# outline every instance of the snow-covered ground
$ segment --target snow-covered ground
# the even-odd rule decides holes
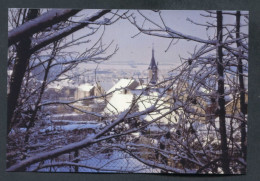
[[[152,168],[146,165],[134,158],[130,155],[124,152],[117,150],[110,149],[106,152],[94,153],[89,152],[87,149],[81,149],[80,152],[81,160],[76,164],[83,165],[77,170],[80,172],[110,172],[118,173],[122,172],[141,173],[160,173],[161,170],[159,169]],[[52,133],[50,132],[61,134],[65,132],[70,132],[76,130],[92,129],[94,130],[104,126],[104,124],[100,122],[94,120],[90,121],[85,121],[65,120],[61,117],[71,116],[76,117],[82,115],[73,111],[72,113],[58,114],[53,114],[51,117],[56,119],[47,122],[49,123],[39,130],[39,133],[43,134],[43,136],[47,133]],[[66,166],[66,162],[68,164],[73,163],[74,153],[68,153],[61,156],[52,160],[47,160],[42,164],[57,164],[60,166],[55,166],[50,169],[50,167],[46,168],[43,168],[37,171],[44,172],[73,172],[75,171],[73,166]],[[38,164],[32,164],[26,171],[32,171],[38,167]],[[87,136],[93,135],[95,133],[88,133]],[[49,140],[46,136],[46,141]],[[59,164],[64,164],[63,166]]]
[[[69,113],[57,114],[51,115],[52,118],[62,117],[69,116],[76,116],[83,115],[75,112],[71,112],[73,113]]]
[[[103,172],[118,173],[123,172],[123,173],[127,172],[136,173],[160,173],[161,169],[152,168],[148,166],[137,160],[128,154],[121,151],[112,151],[112,152],[105,154],[98,154],[93,156],[89,155],[88,154],[89,157],[84,160],[79,162],[78,164],[83,166],[79,168],[78,172]],[[61,166],[59,167],[52,167],[52,172],[74,172],[74,168],[73,167],[65,166]],[[30,167],[27,171],[32,171],[37,168],[37,164],[35,164]],[[49,172],[50,168],[39,169],[40,172]],[[48,160],[43,163],[46,164],[55,164],[55,161],[52,161]],[[70,163],[72,162],[68,162],[66,163]]]
[[[100,123],[93,124],[85,122],[84,124],[72,124],[57,126],[49,126],[40,130],[40,132],[45,133],[43,132],[48,132],[56,130],[57,131],[71,131],[75,130],[86,129],[90,128],[95,129],[102,126],[104,124]],[[65,122],[68,123],[67,119]],[[71,120],[70,124],[72,122]],[[74,120],[73,122],[75,122]]]

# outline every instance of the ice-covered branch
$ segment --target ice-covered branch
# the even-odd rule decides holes
[[[88,25],[88,23],[80,24],[82,23],[76,23],[60,31],[56,32],[42,40],[35,42],[35,46],[30,49],[31,53],[32,53],[42,48],[55,41],[60,40],[60,39],[65,37],[81,29]],[[91,16],[85,19],[85,20],[93,22],[94,21],[98,19],[104,15],[111,11],[112,10],[101,10]]]
[[[23,37],[36,33],[45,29],[46,28],[51,26],[62,21],[65,21],[70,17],[74,15],[80,11],[81,10],[65,9],[59,9],[55,10],[52,10],[48,12],[47,12],[41,16],[30,21],[8,32],[8,46],[9,46],[17,42]]]

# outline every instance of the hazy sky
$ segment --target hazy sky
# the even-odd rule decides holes
[[[138,33],[138,29],[127,20],[120,20],[115,23],[111,25],[106,27],[105,33],[103,39],[103,43],[108,43],[114,41],[113,45],[110,50],[117,45],[119,48],[118,52],[110,59],[111,62],[120,61],[127,61],[131,60],[137,62],[149,63],[151,59],[152,51],[152,45],[154,45],[155,53],[155,59],[161,64],[167,63],[174,64],[180,64],[179,55],[186,58],[189,56],[188,52],[193,52],[194,48],[197,44],[191,41],[181,40],[175,45],[170,47],[166,53],[165,51],[170,43],[171,39],[168,39],[141,34],[133,38],[132,37]],[[187,22],[187,18],[191,19],[196,22],[201,23],[209,22],[213,23],[216,21],[215,18],[206,18],[201,16],[200,14],[208,14],[203,11],[179,10],[162,10],[162,16],[165,20],[165,24],[169,27],[184,34],[195,36],[205,39],[207,39],[206,27],[195,25],[188,21]],[[158,14],[152,11],[146,10],[140,11],[156,22],[161,22]],[[224,15],[224,23],[235,24],[235,16]],[[135,10],[128,13],[132,13],[136,16],[137,22],[142,25],[143,19]],[[91,14],[98,10],[86,10],[81,13],[84,14]],[[214,28],[209,31],[209,35],[213,36],[215,32]],[[92,38],[97,39],[101,33],[101,31]],[[146,22],[145,27],[153,27],[148,23]],[[83,30],[77,33],[80,34],[84,34],[86,30]],[[78,47],[77,51],[78,50],[82,50],[86,47]]]

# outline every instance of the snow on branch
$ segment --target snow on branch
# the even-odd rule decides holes
[[[147,17],[141,13],[139,12],[144,18],[146,20],[150,22],[156,26],[158,28],[148,28],[146,29],[142,27],[144,26],[139,26],[136,21],[134,17],[131,18],[133,19],[127,18],[134,26],[138,28],[139,31],[145,34],[149,35],[156,36],[164,38],[168,38],[173,39],[171,38],[181,39],[190,40],[201,43],[210,44],[214,45],[218,42],[215,40],[206,40],[196,37],[189,35],[184,34],[180,32],[176,31],[165,25],[165,24],[162,18],[161,20],[164,25],[164,27],[161,26],[156,23],[152,20]]]
[[[44,168],[55,167],[74,166],[80,167],[82,168],[86,168],[99,171],[114,172],[118,172],[127,173],[131,171],[126,171],[119,169],[111,169],[101,168],[104,166],[101,166],[97,167],[84,164],[77,163],[71,162],[56,162],[54,163],[41,165],[33,170],[32,171],[34,172],[40,170]],[[131,172],[133,172],[132,170]]]
[[[130,117],[138,115],[137,113],[133,113],[133,115],[131,116],[131,113],[129,116],[128,114],[131,108],[130,109],[120,114],[116,120],[114,122],[107,126],[105,128],[95,135],[84,139],[81,141],[74,143],[72,143],[61,148],[56,149],[48,152],[40,153],[20,162],[14,165],[7,169],[5,170],[8,171],[18,171],[32,164],[48,159],[56,157],[65,153],[86,147],[87,147],[93,144],[101,141],[105,138],[97,139],[102,136],[113,128],[120,123],[125,120],[126,116]],[[153,105],[150,109],[149,107],[146,111],[141,112],[141,114],[146,113],[144,112],[149,113],[147,112],[152,111],[156,108]],[[106,137],[107,140],[116,136],[108,136],[110,137]]]
[[[51,43],[59,40],[81,29],[88,25],[88,23],[75,23],[62,30],[55,33],[45,38],[35,42],[35,46],[30,49],[31,53],[33,53],[38,50],[46,46]],[[89,21],[93,22],[101,17],[111,11],[112,10],[101,10],[91,16],[88,17],[84,20],[82,21]]]
[[[65,21],[70,17],[74,15],[80,11],[81,10],[69,9],[57,9],[47,12],[41,16],[25,23],[22,25],[8,32],[8,46],[9,46],[19,41],[22,37],[30,35],[38,32],[44,30],[44,29],[62,21]]]

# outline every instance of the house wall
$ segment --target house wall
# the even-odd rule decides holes
[[[240,99],[239,94],[237,97],[226,105],[226,114],[234,114],[234,113],[236,114],[240,112],[240,106],[241,108],[240,103]],[[245,97],[245,103],[248,104],[248,95],[246,92]]]
[[[94,94],[94,87],[89,91],[83,91],[79,89],[75,91],[75,92],[74,96],[76,100],[78,99],[82,99],[87,97],[95,95]]]

